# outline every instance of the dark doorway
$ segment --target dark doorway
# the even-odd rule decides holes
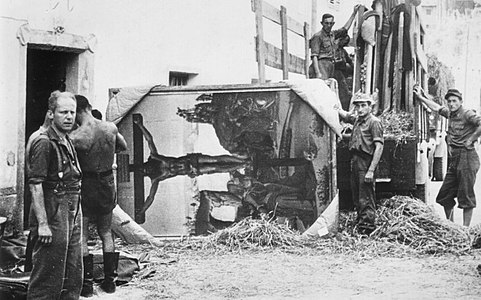
[[[65,91],[66,87],[68,68],[72,66],[78,57],[78,54],[69,52],[51,51],[27,48],[27,65],[26,88],[26,106],[25,141],[27,141],[29,136],[43,124],[48,107],[48,100],[50,93],[56,90]],[[28,216],[30,205],[30,197],[27,182],[25,182],[24,221],[24,226],[28,226]]]

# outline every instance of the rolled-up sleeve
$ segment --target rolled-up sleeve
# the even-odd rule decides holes
[[[383,129],[382,125],[380,121],[376,120],[377,121],[373,121],[371,125],[371,133],[373,138],[373,142],[379,142],[383,144],[384,142],[383,133]]]
[[[449,118],[450,114],[450,112],[448,108],[444,106],[443,106],[438,110],[438,114],[446,118]]]
[[[476,113],[476,112],[472,110],[468,110],[466,113],[466,118],[468,122],[476,126],[480,126],[481,124],[481,116],[477,114]]]
[[[37,184],[46,181],[48,174],[49,167],[50,147],[50,140],[42,138],[37,138],[32,144],[29,155],[28,182],[30,184]]]
[[[317,56],[315,57],[319,56],[321,46],[320,41],[320,39],[318,35],[314,35],[310,40],[310,43],[311,57]]]

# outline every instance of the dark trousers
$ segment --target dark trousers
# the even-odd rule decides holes
[[[334,77],[334,64],[333,60],[329,59],[319,59],[318,62],[319,70],[321,75],[321,79],[325,80]],[[309,78],[316,78],[316,75],[312,63],[309,69]]]
[[[436,202],[447,208],[453,208],[456,203],[454,199],[457,198],[459,208],[472,208],[476,207],[476,201],[474,187],[477,172],[480,166],[479,158],[475,150],[476,149],[456,148],[451,148],[448,160],[448,169],[444,180],[436,199]]]
[[[364,180],[366,173],[371,163],[372,159],[369,155],[356,154],[352,155],[351,166],[351,179],[352,199],[357,211],[357,222],[359,227],[365,228],[374,229],[375,223],[376,206],[375,203],[375,177],[373,183],[365,183]]]
[[[339,97],[343,110],[348,111],[349,111],[350,103],[352,96],[352,94],[347,83],[346,78],[343,71],[339,70],[335,70],[334,74],[334,78],[337,80],[338,84]]]
[[[83,280],[83,270],[81,240],[81,224],[82,215],[79,204],[80,198],[78,194],[70,194],[56,195],[47,191],[44,196],[46,200],[55,204],[46,205],[48,221],[53,237],[52,244],[46,245],[38,242],[38,235],[36,226],[32,229],[33,235],[33,254],[32,261],[33,267],[29,283],[28,290],[27,299],[37,300],[42,299],[79,299]]]

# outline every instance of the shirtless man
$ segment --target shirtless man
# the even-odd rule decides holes
[[[90,220],[95,221],[99,236],[102,241],[104,268],[104,279],[100,286],[107,293],[115,293],[115,280],[117,276],[117,270],[119,253],[115,251],[113,237],[111,231],[112,211],[116,204],[116,193],[112,168],[114,161],[114,154],[127,149],[126,141],[112,122],[98,120],[92,116],[92,107],[84,96],[76,95],[77,103],[77,122],[80,126],[71,135],[75,147],[77,151],[80,165],[83,172],[82,187],[82,205],[84,230],[83,237],[84,282],[81,296],[89,297],[93,295],[93,256],[89,254],[87,244],[89,231],[88,226]]]

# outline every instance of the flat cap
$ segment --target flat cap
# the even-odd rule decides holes
[[[460,100],[464,99],[462,97],[462,93],[460,92],[456,89],[449,89],[446,94],[445,97],[445,99],[448,99],[449,96],[455,96],[459,98]]]

